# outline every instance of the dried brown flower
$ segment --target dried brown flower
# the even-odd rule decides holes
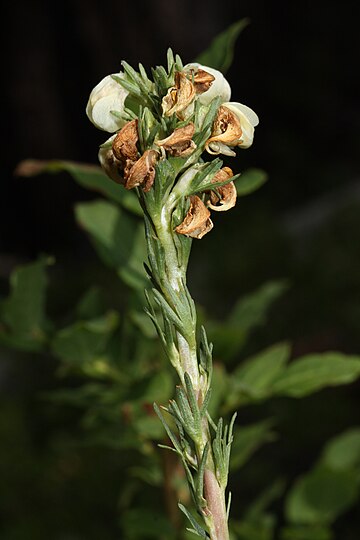
[[[169,117],[175,114],[182,120],[184,117],[184,112],[193,101],[196,94],[194,85],[188,78],[185,72],[175,72],[175,86],[169,89],[162,101],[162,107],[164,115]]]
[[[195,195],[190,197],[190,207],[182,223],[175,228],[175,231],[180,234],[195,238],[200,239],[213,228],[213,224],[210,218],[210,212],[199,197]]]
[[[233,171],[228,167],[224,167],[215,175],[212,181],[214,184],[223,182],[229,179],[229,183],[223,185],[215,188],[216,191],[210,191],[210,199],[208,202],[208,207],[215,211],[226,211],[230,209],[235,206],[236,202],[237,196],[236,188],[234,182],[230,181],[230,178],[233,177]]]
[[[173,133],[168,137],[164,139],[156,141],[156,144],[160,147],[164,148],[171,156],[178,157],[184,157],[192,153],[196,149],[196,145],[192,139],[195,132],[195,125],[191,122],[184,127],[175,129]]]
[[[210,87],[215,79],[215,77],[201,68],[198,68],[193,80],[195,88],[196,93],[199,94],[206,92]]]
[[[154,150],[146,150],[142,156],[135,163],[131,160],[127,160],[124,172],[125,184],[125,188],[129,190],[141,185],[144,191],[148,192],[153,184],[155,177],[155,165],[158,158],[158,152]]]
[[[119,160],[123,162],[129,159],[133,161],[137,160],[139,155],[137,147],[138,137],[138,122],[136,119],[129,122],[119,131],[114,140],[112,145],[112,149],[115,157]]]
[[[206,143],[206,150],[212,154],[217,154],[220,152],[215,149],[218,144],[222,145],[233,146],[237,145],[242,134],[242,130],[239,119],[237,117],[230,109],[224,106],[220,106],[218,111],[217,116],[214,122],[212,134]],[[215,142],[215,148],[213,147]]]
[[[101,148],[98,155],[100,163],[103,169],[109,178],[116,182],[120,184],[124,184],[124,178],[122,172],[123,167],[122,162],[118,160],[115,156],[111,147],[106,148]]]

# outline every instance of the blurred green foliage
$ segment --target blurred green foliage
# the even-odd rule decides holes
[[[5,345],[55,358],[60,376],[77,382],[47,393],[47,404],[64,404],[81,411],[84,434],[69,440],[65,455],[69,448],[79,456],[101,446],[107,447],[112,460],[117,455],[116,467],[121,491],[118,497],[121,533],[128,539],[155,538],[180,539],[181,522],[169,508],[180,500],[189,504],[185,480],[175,461],[168,462],[166,451],[157,448],[155,442],[168,444],[161,424],[153,413],[152,402],[165,404],[172,395],[177,379],[164,358],[153,328],[142,309],[142,291],[146,284],[142,264],[146,257],[143,228],[137,208],[109,195],[108,180],[98,169],[96,173],[98,191],[110,197],[111,201],[101,199],[78,204],[75,209],[76,222],[88,235],[99,257],[123,282],[125,294],[124,307],[120,310],[105,293],[106,287],[91,287],[70,311],[65,325],[49,319],[45,307],[48,263],[53,261],[45,257],[15,270],[11,278],[9,295],[1,304],[1,341]],[[353,382],[360,375],[360,358],[336,352],[307,355],[293,360],[289,342],[274,344],[237,364],[237,360],[255,329],[265,324],[268,310],[288,289],[288,283],[279,281],[267,283],[251,294],[238,300],[226,320],[211,320],[202,312],[202,320],[207,326],[210,338],[215,342],[214,391],[210,405],[210,413],[228,415],[235,410],[264,402],[277,396],[300,398],[326,387]],[[356,503],[359,489],[359,432],[354,428],[328,443],[314,468],[289,484],[279,480],[260,494],[233,524],[233,538],[248,540],[274,539],[277,533],[284,539],[313,538],[333,538],[330,525],[343,513]],[[278,440],[276,416],[237,425],[231,459],[233,473],[245,467],[257,450]],[[283,501],[286,521],[278,533],[279,516],[269,509],[279,499]],[[152,492],[164,490],[169,497],[164,509]],[[249,183],[254,182],[255,172],[251,170]],[[247,172],[241,176],[246,183]]]
[[[78,204],[75,209],[76,223],[85,231],[102,262],[107,266],[101,285],[91,286],[66,313],[51,318],[45,307],[49,265],[55,262],[48,256],[18,268],[11,275],[9,295],[0,303],[0,343],[7,349],[12,347],[24,373],[18,373],[19,381],[28,374],[26,362],[36,362],[46,371],[56,372],[59,380],[40,397],[32,395],[13,399],[10,393],[2,398],[0,471],[1,537],[5,540],[43,539],[68,540],[125,538],[130,540],[158,538],[166,540],[192,538],[193,534],[182,533],[183,525],[177,510],[178,499],[189,505],[185,479],[172,454],[157,447],[157,443],[168,444],[163,428],[153,411],[152,403],[165,404],[172,396],[176,378],[163,356],[150,321],[142,310],[145,276],[142,265],[146,257],[141,211],[135,196],[108,180],[99,167],[61,161],[33,162],[22,164],[23,175],[67,171],[81,187],[98,192],[103,198]],[[290,344],[282,341],[248,355],[249,343],[290,286],[285,281],[270,281],[252,293],[235,300],[227,318],[212,320],[201,310],[201,317],[215,346],[214,389],[210,405],[210,413],[227,415],[240,408],[231,458],[234,496],[232,530],[232,540],[334,540],[333,526],[337,519],[355,505],[359,494],[360,470],[360,436],[358,427],[351,427],[326,443],[313,467],[306,471],[302,462],[302,447],[293,448],[294,459],[299,460],[288,478],[279,477],[272,461],[277,461],[270,449],[283,438],[277,429],[286,409],[292,410],[293,398],[303,398],[326,387],[352,383],[360,375],[360,358],[337,352],[314,354],[293,358]],[[198,58],[199,62],[224,70],[230,66],[234,41],[246,22],[241,20],[216,39],[208,51]],[[257,169],[248,169],[237,182],[238,196],[249,195],[266,181],[266,173]],[[312,435],[298,418],[291,418],[292,436],[299,430],[308,438]],[[110,273],[121,279],[120,295],[109,292]],[[243,495],[236,498],[238,470]],[[314,249],[318,255],[325,242],[320,238]],[[352,326],[358,324],[358,312],[350,314]],[[343,246],[340,241],[336,258],[340,260]]]

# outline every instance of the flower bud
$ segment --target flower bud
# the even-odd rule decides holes
[[[91,122],[98,128],[109,133],[113,133],[119,129],[125,124],[125,120],[120,119],[113,115],[111,111],[115,111],[122,112],[124,108],[124,103],[128,93],[120,84],[113,79],[111,75],[108,75],[92,90],[86,108],[86,113]],[[117,74],[117,76],[122,78],[122,73]]]
[[[193,72],[195,79],[198,72],[202,73],[205,72],[213,76],[214,80],[209,85],[207,83],[208,89],[198,95],[198,101],[204,105],[208,105],[215,97],[220,97],[222,102],[229,101],[231,96],[231,89],[229,84],[221,72],[217,70],[207,66],[203,66],[197,63],[192,63],[186,65],[183,70],[189,73]]]

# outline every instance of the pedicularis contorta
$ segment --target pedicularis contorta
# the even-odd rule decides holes
[[[107,76],[91,91],[86,113],[96,127],[113,135],[100,147],[99,160],[106,174],[119,185],[119,189],[135,189],[144,213],[148,258],[145,266],[151,285],[150,293],[146,292],[147,312],[154,324],[166,355],[180,376],[174,399],[165,407],[154,406],[172,444],[166,448],[177,453],[183,464],[195,507],[202,520],[201,525],[183,505],[178,505],[189,519],[192,531],[202,537],[214,540],[229,540],[228,521],[230,498],[225,495],[235,415],[228,426],[210,417],[207,408],[211,398],[212,346],[207,340],[204,327],[198,331],[195,306],[186,284],[186,273],[193,238],[201,239],[213,228],[212,213],[231,209],[236,203],[235,174],[218,157],[207,159],[220,154],[236,157],[235,147],[246,149],[253,143],[254,129],[258,122],[258,116],[245,105],[230,101],[231,91],[229,84],[219,71],[194,63],[183,66],[181,59],[168,50],[167,68],[156,66],[150,79],[142,66],[136,71],[124,61],[122,72]]]

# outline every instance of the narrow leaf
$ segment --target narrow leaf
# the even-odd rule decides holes
[[[210,538],[206,531],[201,527],[186,508],[180,503],[178,503],[178,505],[179,509],[183,512],[190,522],[193,528],[193,532],[199,536],[203,538]]]

